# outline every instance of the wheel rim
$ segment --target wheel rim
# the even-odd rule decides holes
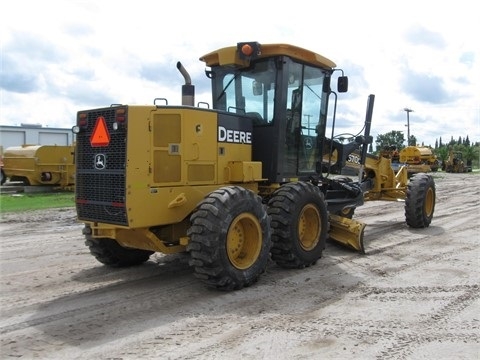
[[[300,244],[302,248],[307,251],[314,249],[318,243],[321,230],[321,224],[320,215],[317,207],[311,204],[307,204],[302,210],[299,218],[298,227],[298,235]]]
[[[243,213],[238,216],[232,221],[227,234],[227,254],[232,265],[238,269],[246,269],[253,265],[257,260],[261,250],[262,236],[262,232],[260,224],[257,218],[251,214],[247,213]]]
[[[432,188],[429,188],[426,194],[425,199],[424,210],[427,217],[429,217],[432,215],[434,204],[434,194]]]

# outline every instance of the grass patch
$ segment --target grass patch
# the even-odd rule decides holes
[[[57,193],[35,193],[5,194],[0,194],[0,213],[15,212],[20,212],[24,211],[50,208],[75,207],[74,198],[74,192],[59,192]]]

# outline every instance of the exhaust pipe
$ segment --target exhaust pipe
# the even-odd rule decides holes
[[[194,99],[195,89],[193,85],[191,85],[191,80],[190,76],[186,70],[183,66],[180,61],[178,62],[177,63],[177,68],[183,76],[185,80],[185,84],[183,85],[182,86],[182,105],[190,106],[194,106]]]

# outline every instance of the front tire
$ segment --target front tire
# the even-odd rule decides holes
[[[280,266],[286,268],[301,268],[312,265],[322,256],[328,231],[328,218],[326,206],[323,195],[318,187],[310,183],[302,182],[284,184],[274,193],[268,204],[268,212],[272,220],[272,239],[273,243],[271,252],[273,260]]]
[[[247,189],[237,186],[226,186],[211,193],[200,203],[191,217],[191,226],[187,233],[191,240],[187,248],[191,257],[190,264],[194,269],[194,275],[201,280],[209,287],[227,291],[240,289],[255,283],[266,268],[271,245],[270,220],[259,196]]]
[[[141,264],[147,261],[152,253],[154,252],[140,249],[132,249],[123,247],[115,240],[108,238],[94,238],[87,234],[85,243],[89,248],[90,252],[99,262],[111,267],[127,267]]]
[[[433,217],[436,197],[435,184],[432,176],[424,173],[419,173],[412,177],[407,186],[405,205],[405,211],[406,223],[413,228],[424,228],[429,226]]]

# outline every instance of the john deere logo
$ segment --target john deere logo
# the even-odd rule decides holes
[[[304,142],[305,149],[310,150],[314,147],[313,146],[312,139],[310,138],[306,138],[305,137]]]
[[[95,169],[100,170],[104,170],[106,167],[106,158],[105,154],[96,154],[95,157],[94,165]]]

